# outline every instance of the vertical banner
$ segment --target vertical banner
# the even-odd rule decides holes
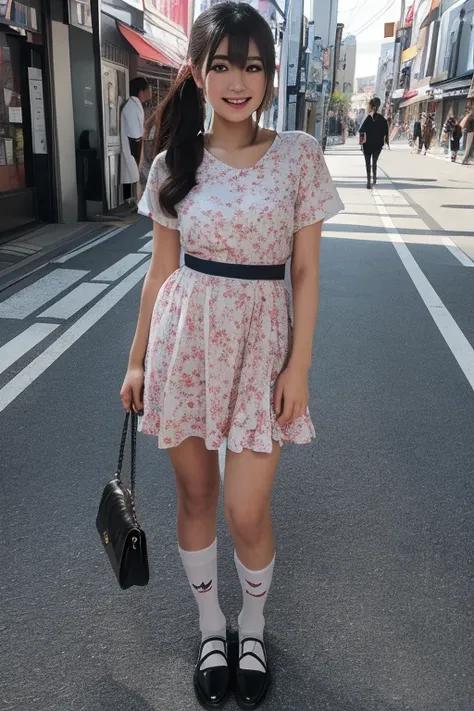
[[[31,67],[28,68],[29,91],[32,122],[32,132],[33,154],[47,154],[46,131],[44,102],[43,89],[43,84],[41,70]]]
[[[287,23],[289,36],[288,41],[287,87],[292,88],[296,87],[298,78],[299,62],[301,47],[301,37],[303,14],[303,0],[293,0],[290,6]]]

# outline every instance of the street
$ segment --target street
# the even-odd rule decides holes
[[[474,697],[472,665],[473,622],[474,302],[474,169],[415,155],[396,144],[380,158],[380,178],[375,190],[367,191],[363,156],[355,141],[327,150],[327,161],[346,209],[325,225],[321,261],[321,299],[310,384],[310,406],[318,436],[312,446],[284,447],[274,492],[277,561],[266,616],[273,687],[263,709],[278,711],[471,711]],[[178,556],[175,529],[175,488],[168,458],[152,438],[139,437],[137,485],[138,516],[147,534],[151,579],[148,587],[120,591],[94,526],[101,490],[114,473],[123,416],[119,396],[151,245],[151,222],[142,218],[117,234],[57,259],[0,293],[0,437],[2,453],[0,710],[11,711],[197,711],[191,678],[199,644],[196,607]],[[234,628],[242,599],[232,555],[232,543],[219,510],[219,569],[221,605]],[[225,708],[238,709],[232,699]]]

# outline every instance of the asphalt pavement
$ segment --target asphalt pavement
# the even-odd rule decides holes
[[[474,276],[472,210],[441,207],[448,204],[469,204],[469,168],[442,166],[396,150],[381,157],[382,176],[374,192],[366,190],[360,149],[353,144],[329,150],[326,157],[347,208],[325,226],[321,267],[321,302],[310,382],[312,411],[318,440],[304,447],[284,447],[273,498],[278,561],[266,611],[268,647],[275,681],[263,709],[278,711],[472,711],[474,698],[473,649]],[[141,220],[116,235],[62,256],[0,294],[0,439],[1,445],[0,710],[12,711],[194,711],[198,708],[191,685],[198,644],[196,608],[178,557],[175,535],[175,492],[168,457],[151,438],[139,437],[138,512],[148,538],[151,578],[149,586],[120,592],[101,547],[94,521],[102,488],[113,473],[122,421],[119,394],[137,314],[141,283],[150,255],[151,223]],[[232,544],[219,511],[219,584],[222,607],[234,627],[242,596],[232,558]],[[429,207],[427,192],[436,193],[436,203]],[[451,230],[445,215],[456,214]]]

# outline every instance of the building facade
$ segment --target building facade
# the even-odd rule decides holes
[[[392,110],[398,122],[412,124],[424,113],[432,114],[437,128],[437,139],[441,141],[445,122],[450,115],[462,120],[474,97],[470,95],[474,67],[474,0],[421,0],[415,5],[411,15],[400,19],[396,41],[400,48],[400,72],[394,79],[392,95]]]
[[[167,91],[186,55],[192,3],[185,0],[23,0],[0,0],[0,242],[11,238],[12,232],[45,222],[73,222],[99,218],[120,206],[123,199],[120,183],[120,112],[129,94],[129,81],[136,76],[145,76],[151,85],[153,98],[146,110],[150,112]]]
[[[336,74],[335,90],[341,94],[352,96],[355,90],[355,78],[357,47],[357,38],[353,35],[348,35],[341,41],[340,54]]]

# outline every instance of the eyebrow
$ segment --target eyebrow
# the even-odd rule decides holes
[[[213,61],[217,59],[229,61],[229,59],[228,55],[223,55],[217,54],[213,56]],[[260,56],[249,56],[248,58],[247,56],[247,61],[259,61],[263,62]]]

